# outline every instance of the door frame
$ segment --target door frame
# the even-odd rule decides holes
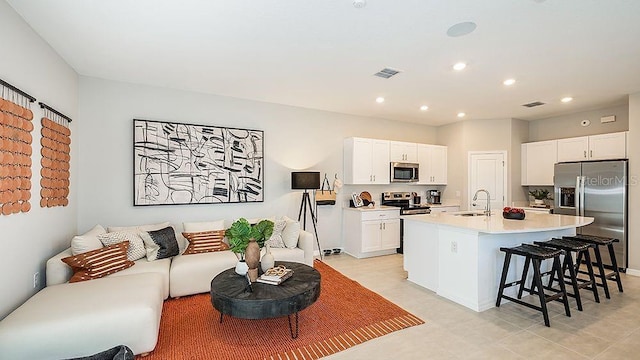
[[[509,189],[508,178],[508,152],[505,150],[496,150],[494,151],[468,151],[468,157],[467,180],[467,208],[471,210],[472,198],[471,194],[473,191],[471,188],[472,164],[472,155],[489,154],[502,154],[504,163],[503,170],[503,192],[504,196],[503,201],[503,205],[502,207],[506,206],[509,197],[508,193]]]

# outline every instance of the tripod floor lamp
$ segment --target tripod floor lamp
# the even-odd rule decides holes
[[[303,229],[306,230],[307,209],[309,210],[314,230],[316,240],[321,259],[322,259],[322,250],[320,246],[316,227],[317,219],[314,213],[308,190],[315,190],[320,189],[320,172],[302,171],[304,172],[291,172],[291,190],[304,190],[300,206],[298,221],[303,217]]]

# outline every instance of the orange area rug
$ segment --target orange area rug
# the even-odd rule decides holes
[[[424,323],[423,321],[320,261],[316,260],[314,265],[321,275],[321,294],[316,302],[299,313],[299,335],[297,339],[291,339],[287,317],[259,320],[248,320],[225,316],[223,323],[219,323],[220,313],[212,307],[209,293],[168,300],[164,303],[158,342],[155,350],[149,356],[136,358],[147,360],[174,359],[235,359],[239,360],[266,359],[295,359],[300,360],[319,359],[389,333]]]

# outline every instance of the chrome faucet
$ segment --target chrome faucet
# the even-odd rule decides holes
[[[488,191],[484,189],[481,189],[477,190],[473,198],[473,201],[476,201],[478,197],[478,193],[482,192],[486,193],[486,207],[484,211],[484,214],[487,216],[491,216],[490,197],[490,195]],[[473,203],[474,206],[477,204]]]

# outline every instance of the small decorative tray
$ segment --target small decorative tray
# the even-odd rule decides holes
[[[517,213],[503,212],[503,218],[507,219],[522,220],[525,218],[525,213]]]

